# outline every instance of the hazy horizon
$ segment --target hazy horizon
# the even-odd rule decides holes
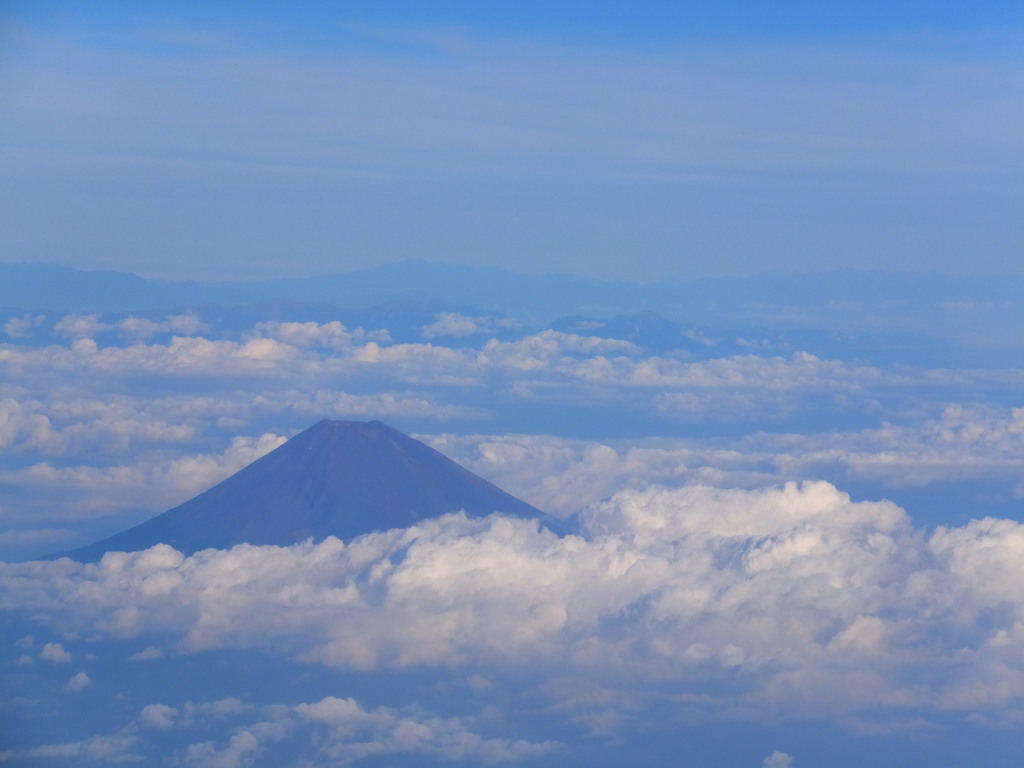
[[[90,3],[43,2],[6,5],[0,28],[6,51],[0,88],[4,223],[0,251],[25,260],[201,279],[279,275],[284,261],[310,275],[412,258],[643,280],[854,266],[1021,274],[1021,125],[1022,14],[1004,2],[940,9],[924,3],[870,4],[826,9],[805,2],[762,12],[743,4],[604,6],[560,5],[561,11],[442,2],[425,11],[408,4],[312,4],[289,14],[267,4]]]
[[[932,275],[945,277],[1024,278],[1024,274],[1018,274],[1011,270],[990,272],[980,272],[976,270],[948,270],[925,266],[915,269],[895,265],[871,267],[862,267],[852,264],[824,268],[792,269],[779,268],[752,272],[738,272],[688,277],[660,277],[643,280],[624,277],[595,277],[583,271],[523,267],[505,264],[477,264],[411,256],[407,258],[331,270],[299,272],[283,267],[276,273],[253,277],[242,272],[229,275],[201,277],[184,273],[171,277],[143,269],[117,269],[105,267],[91,267],[46,260],[0,260],[0,265],[13,266],[53,266],[85,272],[112,272],[138,276],[147,280],[166,282],[192,282],[204,284],[247,282],[270,282],[354,273],[417,263],[442,267],[462,267],[501,270],[532,277],[569,276],[608,282],[634,283],[642,285],[649,285],[665,282],[692,282],[713,280],[754,279],[765,277],[794,277],[854,273],[900,276]]]

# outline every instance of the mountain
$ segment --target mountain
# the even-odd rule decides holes
[[[129,273],[105,271],[84,271],[52,264],[0,263],[0,308],[84,312],[135,312],[147,309],[177,310],[215,304],[228,307],[290,301],[363,310],[391,303],[439,302],[449,305],[473,307],[515,318],[528,325],[543,325],[566,315],[606,318],[655,312],[675,322],[726,327],[892,331],[896,329],[959,332],[966,321],[985,323],[980,338],[988,339],[994,330],[1011,336],[1024,314],[1024,277],[1017,275],[956,275],[845,270],[811,273],[779,273],[691,279],[667,279],[646,283],[623,280],[602,280],[570,274],[527,275],[503,268],[409,260],[366,268],[307,277],[209,282],[148,280]]]
[[[658,328],[651,319],[654,315],[683,326],[782,332],[810,331],[927,336],[931,347],[956,346],[954,360],[962,362],[966,354],[974,365],[1000,365],[1007,349],[1018,353],[1022,346],[1018,329],[1024,321],[1024,277],[1017,275],[954,275],[846,270],[815,273],[781,273],[652,282],[610,281],[565,274],[526,275],[507,269],[410,260],[358,270],[298,278],[201,283],[147,280],[127,273],[76,270],[49,264],[0,264],[0,327],[7,316],[44,312],[143,312],[156,309],[178,312],[187,308],[204,315],[203,307],[264,307],[276,315],[292,304],[285,314],[326,315],[325,306],[345,308],[332,314],[375,323],[385,320],[396,325],[394,338],[418,340],[425,308],[447,311],[471,307],[474,317],[505,316],[529,327],[541,327],[567,315],[610,321],[608,332],[647,336],[653,349],[668,349],[670,327]],[[882,342],[883,354],[900,359],[909,345],[898,339]],[[865,343],[853,343],[869,352],[878,344],[868,336]],[[491,324],[491,333],[504,333],[504,325]],[[628,323],[615,329],[620,316]],[[646,314],[641,327],[631,327]]]
[[[524,318],[535,316],[549,318],[565,312],[565,306],[589,311],[614,309],[625,300],[630,307],[646,302],[646,294],[639,284],[628,282],[610,282],[569,274],[527,275],[503,268],[434,263],[415,259],[368,268],[299,278],[210,282],[148,280],[130,273],[80,270],[51,264],[31,263],[0,263],[0,307],[77,312],[101,312],[136,311],[155,308],[178,309],[211,304],[237,306],[287,300],[363,309],[393,302],[441,301],[450,304],[470,306]]]
[[[192,499],[144,523],[100,541],[53,557],[66,556],[82,562],[94,562],[110,551],[138,551],[164,542],[187,554],[208,548],[225,549],[237,544],[288,545],[311,537],[318,540],[331,535],[347,540],[369,532],[409,526],[419,521],[462,509],[470,517],[483,517],[495,511],[518,517],[536,519],[558,530],[560,522],[467,470],[434,449],[380,422],[333,421],[325,418],[224,481]]]
[[[82,270],[46,263],[0,263],[0,306],[30,309],[51,309],[57,311],[110,311],[194,306],[206,300],[207,290],[203,285],[190,281],[168,282],[146,279],[131,273],[101,270],[97,271]]]

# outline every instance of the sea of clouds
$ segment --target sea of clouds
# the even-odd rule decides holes
[[[87,657],[108,640],[127,641],[124,665],[228,649],[258,649],[304,663],[361,672],[427,667],[485,690],[508,679],[535,689],[547,707],[594,736],[618,736],[648,709],[678,722],[835,719],[849,728],[870,731],[920,728],[930,716],[955,714],[1005,727],[1018,725],[1024,713],[1024,526],[1010,520],[984,519],[959,528],[915,529],[905,512],[890,502],[855,502],[826,482],[810,482],[757,490],[693,486],[624,491],[583,509],[581,533],[560,538],[529,521],[494,516],[472,521],[457,513],[405,529],[285,547],[242,546],[184,556],[165,544],[140,553],[113,553],[88,566],[67,560],[2,565],[2,609],[10,615],[31,616],[41,632],[62,642],[35,642],[21,663],[64,663],[71,673],[66,690],[80,690],[98,677]],[[266,741],[298,738],[296,730],[340,717],[340,737],[319,746],[319,755],[355,759],[367,728],[380,740],[398,739],[398,728],[414,728],[392,712],[365,713],[354,700],[326,699],[279,707],[224,746],[196,742],[184,747],[185,763],[202,764],[216,750],[247,750],[255,760]],[[493,761],[519,759],[557,749],[554,743],[472,737],[458,749],[446,741],[467,724],[435,718],[422,729],[415,751]],[[174,727],[182,702],[152,701],[136,717]],[[145,735],[143,729],[121,745],[131,755]]]
[[[640,725],[825,720],[857,733],[922,732],[944,718],[1015,729],[1024,715],[1024,527],[1002,514],[1024,492],[1024,410],[1013,403],[1022,373],[1014,369],[924,369],[822,357],[797,350],[788,356],[652,354],[637,343],[545,330],[510,340],[472,339],[480,320],[441,312],[416,343],[393,343],[386,329],[350,329],[337,322],[258,322],[238,333],[217,329],[190,316],[10,318],[0,353],[0,487],[4,488],[0,609],[20,629],[8,637],[7,674],[19,691],[46,670],[38,700],[125,695],[131,683],[110,673],[109,661],[137,669],[226,652],[258,652],[304,668],[363,675],[429,673],[473,698],[459,711],[439,713],[410,698],[368,703],[341,691],[310,698],[243,700],[226,690],[220,697],[135,698],[88,733],[49,742],[40,735],[9,750],[9,759],[126,760],[151,757],[156,744],[179,765],[257,765],[284,748],[317,766],[398,754],[474,762],[563,760],[572,738],[525,728],[508,713],[529,706],[576,729],[574,738],[624,739]],[[528,521],[451,515],[406,529],[283,547],[242,546],[185,557],[168,546],[106,556],[99,564],[18,560],[87,542],[175,505],[223,479],[320,418],[385,419],[526,500],[579,526],[562,538]],[[983,482],[989,495],[952,515],[884,500],[908,489],[943,489]],[[217,729],[200,726],[199,711],[220,711]],[[789,754],[768,750],[764,765],[789,765]]]

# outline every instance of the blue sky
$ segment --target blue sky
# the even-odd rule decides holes
[[[416,27],[457,26],[471,28],[485,35],[537,37],[576,42],[612,41],[632,46],[695,40],[841,39],[855,36],[917,30],[999,29],[1024,24],[1024,13],[1018,4],[997,1],[962,4],[915,2],[868,2],[825,5],[808,1],[773,4],[761,2],[681,2],[599,3],[577,0],[548,4],[453,2],[303,2],[286,6],[273,2],[151,2],[144,5],[106,0],[90,3],[87,11],[73,3],[40,1],[6,3],[8,16],[18,19],[70,25],[79,29],[109,29],[121,25],[146,25],[160,19],[175,19],[187,24],[229,26],[251,32],[273,30],[273,40],[310,40],[334,25],[366,23]]]
[[[11,3],[2,10],[4,45],[0,85],[2,259],[131,270],[149,276],[204,279],[314,274],[415,258],[644,280],[853,266],[958,272],[1020,272],[1022,124],[1022,12],[1017,4],[857,3],[830,9],[814,3],[616,4],[336,3]]]

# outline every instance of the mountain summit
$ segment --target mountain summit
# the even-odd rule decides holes
[[[557,529],[560,522],[467,470],[434,449],[378,421],[332,421],[325,418],[224,481],[188,501],[144,523],[93,544],[61,554],[80,561],[96,561],[107,551],[138,551],[164,542],[188,554],[207,548],[227,548],[240,543],[287,545],[309,538],[320,539],[332,535],[347,540],[368,532],[409,526],[421,520],[461,510],[471,517],[483,517],[495,511],[523,518],[536,518]]]

